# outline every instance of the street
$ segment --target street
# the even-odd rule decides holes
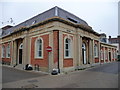
[[[45,74],[36,73],[32,73],[28,71],[28,72],[20,70],[14,69],[15,68],[4,67],[3,65],[2,70],[2,74],[3,78],[2,79],[2,83],[5,83],[17,81],[27,79],[36,77],[45,76]]]
[[[111,63],[100,65],[90,68],[83,70],[82,70],[71,72],[65,74],[57,75],[48,75],[41,73],[28,72],[14,69],[13,68],[3,67],[3,88],[118,88],[118,72],[120,72],[120,66],[118,70],[118,62],[115,62]]]

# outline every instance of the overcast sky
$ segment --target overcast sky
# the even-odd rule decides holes
[[[11,23],[6,21],[10,21],[10,17],[11,18],[13,19],[13,23],[16,25],[30,18],[47,10],[55,6],[57,6],[72,13],[77,16],[86,21],[93,29],[94,30],[99,33],[103,33],[103,32],[107,34],[107,36],[111,35],[112,37],[116,37],[118,34],[118,1],[120,0],[15,0],[1,0],[0,3],[0,9],[1,13],[0,18],[0,28],[6,25],[10,24]],[[3,21],[3,25],[2,23]],[[12,23],[11,25],[13,25]]]

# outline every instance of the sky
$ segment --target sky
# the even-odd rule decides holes
[[[106,33],[107,37],[110,36],[114,37],[118,36],[118,1],[120,0],[0,0],[0,20],[0,28],[6,25],[16,25],[30,18],[47,10],[55,6],[57,6],[75,15],[84,20],[88,23],[88,25],[92,27],[94,31],[98,32],[99,33]],[[11,23],[10,24],[11,19],[9,18],[12,18],[13,22]]]

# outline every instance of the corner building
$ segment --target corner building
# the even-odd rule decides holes
[[[3,28],[3,31],[0,40],[1,40],[0,44],[1,56],[0,55],[3,64],[8,64],[17,67],[22,66],[22,67],[26,65],[26,64],[30,64],[32,65],[34,69],[38,70],[45,72],[50,72],[55,68],[60,70],[60,72],[73,71],[82,68],[97,64],[111,62],[116,60],[116,46],[111,45],[103,43],[100,42],[100,34],[94,31],[85,21],[74,15],[58,7],[53,7],[53,8],[42,13],[36,16],[13,27],[9,26],[5,26],[8,27],[7,29]],[[47,48],[49,45],[52,49],[51,53],[50,51],[48,53]],[[114,55],[111,54],[114,53]]]

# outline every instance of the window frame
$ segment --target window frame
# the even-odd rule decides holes
[[[72,55],[72,39],[67,37],[64,38],[64,58],[72,58],[73,55]],[[68,51],[68,56],[66,56],[66,51]],[[66,44],[68,46],[68,49],[66,49]],[[66,43],[66,41],[68,39],[68,43]],[[68,45],[67,44],[68,44]]]
[[[108,52],[109,51],[105,50],[105,59],[108,60]]]
[[[112,59],[116,59],[115,58],[114,54],[115,56],[114,51],[114,49],[112,52]]]
[[[10,44],[8,44],[6,48],[6,58],[10,58]],[[8,56],[8,54],[9,54],[9,55]]]
[[[99,54],[98,56],[98,45],[96,44],[94,44],[94,57],[97,58],[98,58]]]
[[[5,52],[5,47],[6,46],[2,45],[2,58],[5,58],[6,57]]]
[[[35,59],[43,59],[43,55],[44,57],[43,52],[43,43],[44,43],[42,38],[40,37],[36,39],[35,42]],[[42,50],[37,50],[39,47],[40,49],[40,47],[37,46],[38,42],[38,40],[41,40],[42,41],[41,45],[41,49]],[[41,51],[41,56],[39,56],[38,52],[39,54],[39,51]]]
[[[104,51],[102,49],[100,52],[100,56],[101,60],[104,60]]]

